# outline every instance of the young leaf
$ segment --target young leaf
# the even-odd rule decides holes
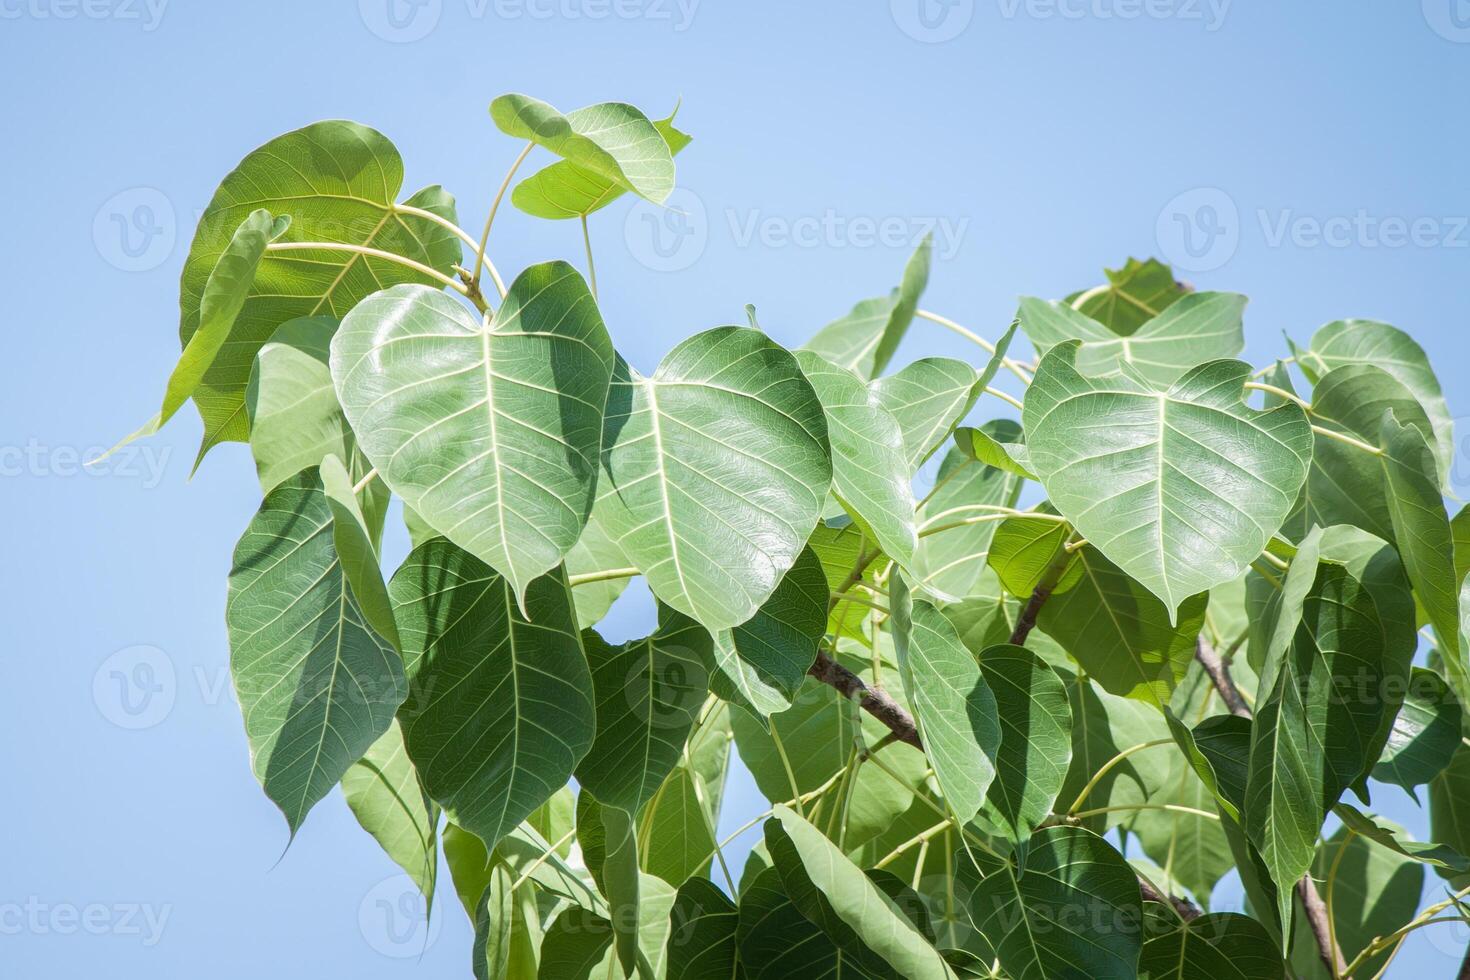
[[[357,601],[367,624],[376,634],[387,640],[398,650],[402,648],[386,586],[383,580],[373,534],[358,502],[351,478],[341,460],[332,454],[321,459],[319,475],[332,516],[333,543],[351,592]]]
[[[1116,373],[1125,365],[1154,388],[1168,388],[1190,370],[1209,361],[1233,358],[1244,349],[1242,317],[1247,298],[1234,293],[1204,293],[1187,294],[1125,338],[1063,302],[1022,298],[1019,316],[1021,327],[1041,355],[1068,341],[1081,341],[1075,369],[1091,377]]]
[[[497,862],[491,868],[488,884],[477,905],[475,920],[475,937],[472,954],[473,971],[476,980],[496,980],[509,975],[512,939],[513,902],[513,880],[510,870],[502,863]]]
[[[833,470],[833,492],[869,536],[875,539],[885,553],[904,566],[911,562],[917,542],[910,468],[904,457],[904,440],[900,425],[863,382],[852,371],[837,366],[810,351],[798,351],[797,359],[820,399],[826,415]]]
[[[1281,952],[1269,933],[1260,923],[1246,915],[1234,913],[1211,913],[1186,921],[1179,921],[1167,932],[1152,936],[1144,943],[1139,964],[1140,975],[1155,980],[1248,980],[1281,975]]]
[[[293,837],[311,807],[331,790],[389,727],[407,692],[403,661],[391,642],[372,629],[350,584],[334,541],[334,518],[317,469],[306,470],[269,493],[235,549],[225,616],[230,638],[232,675],[244,716],[254,770],[267,795],[283,810]]]
[[[432,911],[438,865],[438,808],[422,789],[417,773],[405,752],[401,729],[395,718],[391,726],[343,776],[342,785],[345,799],[360,825],[376,839],[386,854],[415,881]]]
[[[1076,550],[1075,567],[1079,572],[1072,586],[1042,605],[1036,625],[1054,639],[1109,693],[1165,705],[1193,660],[1196,644],[1205,619],[1207,597],[1204,593],[1186,599],[1179,607],[1176,625],[1171,624],[1169,612],[1160,601],[1090,545]]]
[[[1019,425],[1013,430],[996,431],[991,424],[979,428],[961,427],[955,431],[954,440],[959,450],[967,456],[980,462],[1027,479],[1037,479],[1027,466],[1026,451]]]
[[[1023,415],[1030,461],[1055,505],[1093,546],[1164,601],[1172,618],[1186,598],[1238,577],[1263,548],[1290,512],[1305,479],[1312,452],[1312,431],[1302,409],[1290,403],[1262,413],[1246,406],[1240,398],[1250,367],[1239,361],[1215,361],[1192,370],[1165,391],[1156,391],[1128,374],[1104,379],[1087,379],[1075,369],[1079,345],[1072,341],[1055,347],[1043,358],[1027,396]]]
[[[762,716],[789,708],[816,656],[817,646],[826,626],[829,589],[818,557],[807,547],[754,615],[741,624],[713,634],[713,670],[709,686],[719,697],[747,708]]]
[[[531,266],[514,281],[492,324],[446,294],[419,286],[395,286],[361,302],[347,315],[332,342],[332,372],[339,398],[364,451],[389,487],[434,528],[509,579],[519,601],[532,581],[558,565],[577,541],[594,502],[602,420],[614,352],[596,305],[579,273],[563,262]]]
[[[992,520],[964,523],[964,519],[984,515],[984,507],[1014,506],[1021,491],[1021,481],[1008,472],[982,463],[951,447],[940,465],[935,488],[916,516],[921,525],[928,524],[927,532],[920,540],[912,565],[913,578],[925,591],[936,596],[959,598],[974,595],[987,571],[988,554],[1000,522]],[[1009,420],[994,420],[983,428],[1001,438],[1019,437],[1019,425]]]
[[[322,242],[367,247],[400,255],[446,274],[463,255],[457,237],[438,223],[401,210],[394,204],[403,180],[403,163],[392,143],[380,133],[356,123],[334,120],[319,122],[275,138],[246,156],[221,184],[202,215],[183,269],[180,285],[181,339],[187,344],[201,325],[201,297],[231,232],[253,211],[260,208],[292,217],[283,239],[292,242]],[[283,322],[303,316],[342,316],[368,294],[401,283],[430,283],[435,281],[398,263],[346,250],[326,249],[268,253],[261,261],[249,294],[230,331],[230,343],[221,348],[193,395],[205,423],[200,458],[218,442],[246,440],[249,432],[243,397],[257,352]],[[420,191],[403,203],[454,221],[454,198],[435,185]]]
[[[1040,516],[1020,515],[1007,517],[994,531],[987,560],[1007,592],[1015,596],[1029,597],[1055,562],[1064,562],[1064,571],[1051,591],[1053,595],[1063,592],[1075,585],[1082,575],[1075,554],[1069,556],[1062,550],[1073,532],[1068,522],[1055,519],[1050,506],[1044,503],[1037,508]]]
[[[521,210],[534,216],[554,220],[582,217],[601,209],[623,195],[628,188],[617,180],[565,158],[550,165],[519,183],[512,192],[511,201]],[[676,109],[667,119],[654,121],[652,125],[666,145],[670,156],[676,155],[691,142],[691,137],[673,126]],[[603,105],[572,111],[565,116],[578,132],[596,111],[614,120],[629,107]],[[642,151],[644,147],[609,147],[611,132],[600,132],[590,135],[625,165],[634,163],[626,158],[635,150]],[[625,137],[646,138],[646,133],[635,115],[628,114],[617,130]]]
[[[731,326],[705,331],[674,347],[651,377],[642,377],[619,361],[608,397],[602,463],[609,496],[606,528],[660,600],[693,617],[712,632],[743,623],[757,611],[795,562],[820,515],[831,481],[827,425],[822,406],[794,356],[755,330]]]
[[[1081,828],[1056,826],[1038,832],[1005,865],[979,882],[970,896],[970,913],[987,948],[987,960],[993,957],[1008,976],[1024,980],[1074,976],[1102,980],[1134,980],[1138,975],[1143,912],[1137,877],[1125,860],[1102,839]],[[1107,923],[1106,929],[1079,928],[1071,921],[1082,910],[1088,922]]]
[[[709,688],[710,636],[698,623],[664,607],[657,632],[643,639],[612,647],[591,629],[583,634],[596,698],[596,735],[590,748],[574,772],[581,788],[595,796],[604,805],[635,813],[652,797],[679,760]]]
[[[893,640],[901,677],[924,745],[947,806],[962,825],[970,822],[978,811],[995,776],[995,763],[1002,736],[995,698],[985,680],[974,656],[965,648],[951,622],[927,600],[912,600],[901,574],[895,570],[890,583]]]
[[[908,980],[953,980],[955,975],[940,955],[886,894],[877,888],[830,840],[793,810],[778,804],[765,825],[765,840],[788,896],[807,918],[819,923],[840,948],[856,948],[874,957]]]
[[[662,203],[674,188],[674,166],[668,142],[641,111],[625,103],[601,103],[563,114],[546,103],[519,93],[500,96],[491,103],[490,114],[496,126],[507,135],[536,143],[581,169],[599,176],[654,203]],[[535,183],[529,190],[512,195],[512,202],[535,215],[541,210],[542,198]]]
[[[1076,293],[1067,298],[1067,303],[1082,313],[1100,322],[1118,336],[1129,336],[1172,304],[1191,292],[1190,287],[1176,281],[1170,267],[1153,258],[1141,262],[1130,257],[1121,270],[1104,269],[1108,281],[1106,288]]]
[[[439,537],[415,548],[392,578],[389,589],[405,651],[411,690],[401,712],[406,747],[431,797],[443,805],[450,819],[493,846],[565,785],[593,742],[596,723],[590,675],[566,584],[553,575],[533,582],[524,599],[529,618],[517,608],[510,584],[479,559]]]
[[[804,347],[841,367],[852,370],[865,380],[878,377],[884,371],[911,324],[929,277],[933,236],[926,236],[905,266],[901,284],[888,295],[861,301],[846,315],[822,328]]]
[[[996,775],[978,819],[1002,836],[1017,842],[1026,840],[1037,825],[1048,816],[1064,782],[1071,757],[1071,713],[1066,689],[1055,671],[1026,648],[1000,644],[983,651],[979,659],[982,676],[994,694],[1002,736],[995,763]]]

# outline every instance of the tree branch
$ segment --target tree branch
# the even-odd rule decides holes
[[[1319,955],[1333,977],[1342,977],[1347,965],[1333,940],[1331,922],[1325,905],[1310,874],[1298,881],[1295,888],[1318,948]],[[1228,666],[1213,648],[1201,637],[1197,642],[1195,657],[1210,678],[1217,692],[1231,713],[1240,717],[1249,718],[1253,716],[1229,673]]]

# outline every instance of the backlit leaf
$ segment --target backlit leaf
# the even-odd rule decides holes
[[[905,266],[900,286],[887,295],[861,301],[846,315],[822,328],[804,347],[840,366],[854,371],[863,379],[872,379],[883,373],[911,324],[921,296],[927,285],[931,264],[932,236],[926,236]]]

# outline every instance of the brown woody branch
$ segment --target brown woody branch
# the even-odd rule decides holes
[[[1330,917],[1310,873],[1297,882],[1295,891],[1317,944],[1319,955],[1333,977],[1342,977],[1346,968],[1346,964],[1333,939]],[[1197,643],[1195,657],[1210,678],[1215,689],[1231,713],[1244,718],[1254,717],[1229,673],[1229,667],[1214,649],[1201,637]]]

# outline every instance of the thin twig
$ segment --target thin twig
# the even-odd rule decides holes
[[[1226,664],[1217,652],[1202,637],[1197,640],[1195,657],[1210,678],[1216,690],[1229,711],[1234,715],[1246,718],[1252,717],[1252,713],[1230,675]]]

